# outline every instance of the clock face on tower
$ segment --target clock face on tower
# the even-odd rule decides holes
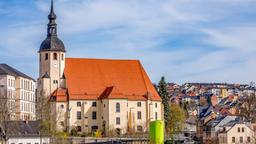
[[[54,66],[55,68],[58,67],[57,62],[54,62]]]

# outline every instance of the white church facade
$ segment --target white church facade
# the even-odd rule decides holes
[[[51,105],[51,111],[55,117],[57,128],[60,131],[68,131],[75,130],[79,132],[89,133],[98,130],[102,131],[106,135],[112,132],[119,134],[123,134],[129,132],[144,132],[148,130],[148,125],[150,121],[163,119],[163,109],[160,98],[142,65],[139,60],[125,60],[103,59],[75,58],[67,58],[64,43],[58,38],[57,33],[56,15],[52,3],[50,13],[48,17],[49,20],[46,39],[41,44],[39,52],[39,67],[38,90],[38,96],[44,96],[50,99]]]

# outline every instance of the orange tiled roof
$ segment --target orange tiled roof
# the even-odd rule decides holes
[[[125,98],[131,100],[146,100],[148,96],[153,100],[161,100],[160,96],[159,96],[146,73],[141,64],[138,60],[116,60],[94,59],[70,58],[66,58],[66,61],[64,73],[66,78],[66,82],[68,90],[70,100],[96,99],[113,98]]]
[[[61,102],[66,102],[68,98],[67,93],[67,89],[57,88],[59,89],[57,89],[52,93],[50,98],[52,98],[50,99],[56,101]]]

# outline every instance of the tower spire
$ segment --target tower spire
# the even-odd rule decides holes
[[[54,13],[54,11],[53,0],[51,0],[51,9],[50,13]]]
[[[65,52],[65,47],[63,42],[58,38],[57,33],[57,26],[56,21],[55,21],[57,17],[54,11],[54,5],[53,0],[51,0],[50,12],[48,16],[48,20],[49,20],[47,27],[47,36],[46,38],[41,44],[39,52],[46,51],[52,51]]]
[[[48,26],[47,38],[48,37],[53,36],[57,36],[57,25],[55,21],[57,17],[55,13],[54,12],[54,5],[53,0],[51,0],[51,7],[50,12],[48,16],[49,21]]]

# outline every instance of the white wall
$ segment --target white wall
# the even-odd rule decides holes
[[[44,138],[40,139],[39,137],[32,138],[31,136],[31,138],[27,137],[28,138],[22,137],[18,137],[20,138],[12,138],[8,139],[7,144],[29,144],[27,143],[36,144],[40,144],[40,141],[42,142],[41,144],[50,144],[50,138]]]
[[[69,101],[70,117],[69,121],[70,129],[74,128],[81,125],[82,132],[91,132],[91,126],[98,126],[98,129],[103,130],[103,120],[106,124],[105,130],[112,130],[118,128],[122,129],[122,133],[126,133],[127,131],[129,116],[132,115],[132,126],[136,131],[138,126],[141,126],[143,131],[147,131],[149,122],[155,120],[157,113],[157,120],[162,120],[162,107],[161,102],[157,101],[130,101],[126,99],[106,99],[102,100],[75,100]],[[92,111],[96,111],[97,115],[97,119],[95,120],[92,119]],[[116,112],[116,103],[120,103],[120,112]],[[79,110],[81,113],[81,120],[77,120],[77,113]],[[58,104],[54,107],[58,110],[62,102],[57,102]],[[118,116],[120,119],[120,124],[116,125],[116,119]],[[141,113],[141,119],[138,119],[138,111],[142,112]],[[93,102],[97,103],[97,107],[92,107]],[[81,102],[81,107],[77,106],[77,102]],[[138,102],[141,102],[141,107],[137,106]]]

